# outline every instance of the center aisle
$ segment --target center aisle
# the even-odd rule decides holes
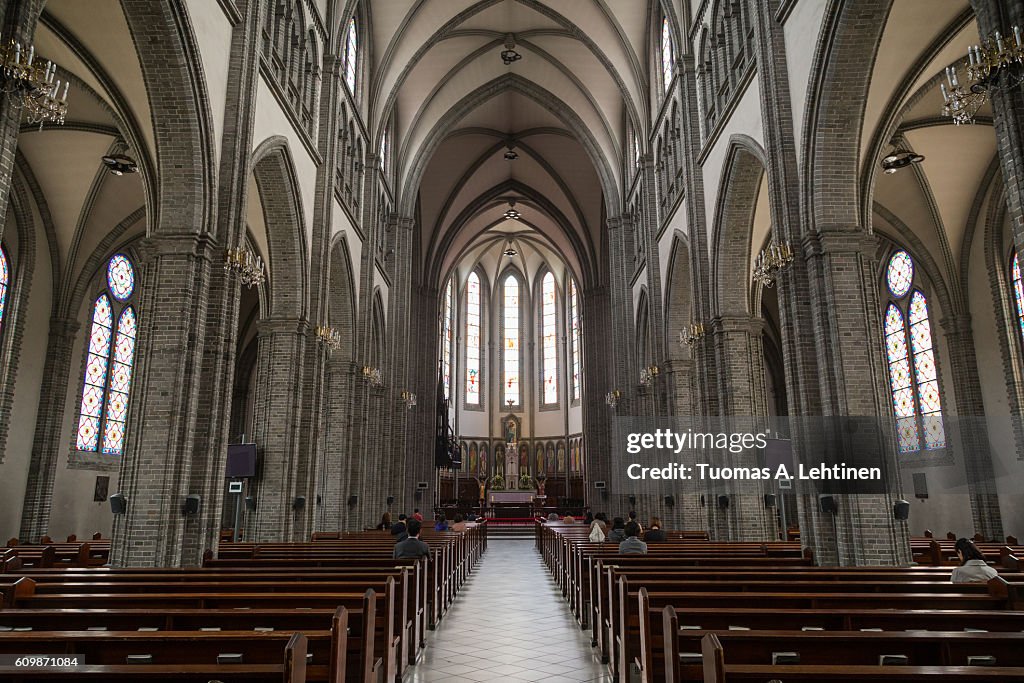
[[[542,681],[546,683],[597,681],[604,683],[611,680],[605,668],[593,657],[589,631],[581,630],[542,562],[532,540],[496,540],[492,538],[480,564],[460,591],[453,605],[436,631],[428,632],[426,652],[420,662],[411,669],[406,683],[433,683]]]

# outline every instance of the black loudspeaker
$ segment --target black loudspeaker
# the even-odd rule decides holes
[[[674,495],[665,495],[664,498],[664,504],[668,507],[673,507],[675,503]]]
[[[228,447],[226,470],[226,477],[229,479],[255,477],[257,473],[257,448],[255,444],[230,444]]]
[[[700,504],[701,508],[706,506],[706,502],[705,497],[702,493],[700,496]]]
[[[245,499],[245,506],[248,511],[256,511],[256,501],[255,497],[251,496],[247,496]]]
[[[395,500],[394,496],[388,496],[386,500],[386,504],[389,506],[394,505],[392,504],[396,501]]]
[[[636,496],[634,495],[629,495],[628,498],[629,503],[631,507],[635,507],[636,501]]]
[[[826,495],[820,497],[819,501],[822,512],[825,512],[835,514],[838,509],[836,500],[834,496]]]
[[[201,498],[199,495],[194,494],[186,495],[182,508],[183,514],[198,514],[200,510]]]
[[[910,505],[908,501],[902,499],[895,502],[893,506],[893,512],[895,520],[905,521],[909,518]]]
[[[298,496],[293,500],[292,509],[298,511],[303,510],[305,506],[306,500],[305,496]]]
[[[773,494],[764,494],[764,506],[767,508],[771,508],[776,506],[776,496]]]
[[[351,507],[356,505],[358,501],[358,496],[356,495],[350,495],[347,502],[350,507]]]
[[[728,509],[730,503],[730,499],[728,495],[720,495],[717,500],[719,508],[724,509]]]
[[[127,503],[127,499],[123,493],[115,493],[109,497],[112,514],[124,514],[126,511]]]

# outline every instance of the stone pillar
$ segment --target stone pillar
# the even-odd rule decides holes
[[[51,510],[55,474],[61,457],[67,457],[68,445],[61,437],[67,403],[67,378],[71,376],[71,365],[75,352],[75,340],[81,325],[75,318],[53,318],[50,322],[50,327],[40,393],[40,402],[21,520],[20,540],[26,543],[37,542],[40,536],[47,533]]]
[[[350,361],[336,354],[328,360],[324,403],[325,411],[323,444],[324,454],[320,474],[320,490],[323,496],[323,505],[318,516],[317,530],[331,531],[342,529],[351,530],[346,525],[347,498],[350,494],[351,476],[349,469],[351,454],[350,436],[352,429],[354,367]]]
[[[982,417],[985,411],[978,370],[977,355],[969,314],[964,313],[947,317],[940,321],[946,339],[955,390],[956,416],[952,418],[953,433],[959,433],[959,447],[962,451],[975,531],[992,540],[1003,540],[1003,528],[986,421]]]
[[[1024,91],[1020,88],[989,91],[991,101],[997,145],[1014,243],[1018,252],[1024,251]],[[1017,25],[1024,29],[1024,2],[1003,0],[970,0],[977,18],[980,38],[986,39],[997,31],[1012,41],[1012,26]],[[962,79],[967,77],[961,72]]]
[[[309,331],[307,321],[298,319],[265,319],[258,323],[258,366],[255,404],[254,441],[261,447],[261,473],[256,482],[257,510],[247,522],[248,539],[257,542],[273,542],[306,540],[304,521],[307,509],[293,510],[295,496],[307,496],[300,473],[296,455],[299,451],[300,417],[308,389],[302,385],[305,355]],[[312,506],[315,502],[306,498],[305,506]]]
[[[418,405],[410,411],[401,397],[403,391],[413,391],[413,356],[424,340],[414,333],[416,329],[411,308],[413,293],[412,273],[414,262],[413,239],[415,220],[408,216],[393,216],[389,226],[391,237],[389,241],[392,286],[389,298],[388,333],[389,367],[391,371],[388,394],[384,407],[383,452],[388,453],[388,471],[381,497],[377,504],[382,511],[388,495],[398,499],[407,487],[406,474],[410,455],[409,430],[414,410],[432,410],[435,401],[425,400],[422,408]],[[431,440],[431,434],[416,434],[414,438]],[[430,504],[418,506],[422,509],[432,508]]]

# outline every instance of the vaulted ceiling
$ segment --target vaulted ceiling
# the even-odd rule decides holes
[[[600,259],[602,212],[617,203],[623,165],[625,121],[644,130],[647,120],[648,40],[652,1],[539,3],[522,0],[448,0],[444,2],[392,1],[368,3],[373,46],[369,109],[374,130],[391,121],[398,142],[398,194],[417,198],[426,277],[439,281],[501,217],[512,198],[523,215],[523,224],[563,255],[572,269],[584,279],[595,277]],[[510,37],[522,59],[505,66],[500,55]],[[510,148],[519,156],[514,161],[504,158]]]

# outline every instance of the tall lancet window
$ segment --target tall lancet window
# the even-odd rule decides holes
[[[88,346],[76,444],[77,450],[119,455],[123,452],[127,418],[128,403],[134,360],[138,320],[131,302],[135,293],[135,273],[130,261],[124,254],[116,254],[108,263],[106,288],[95,300],[92,310],[92,322]]]
[[[572,401],[580,400],[581,378],[580,338],[580,325],[577,292],[575,281],[570,278],[570,294],[569,298],[570,316],[569,315],[572,359],[571,393]]]
[[[662,72],[664,88],[667,90],[673,78],[674,72],[674,59],[670,28],[667,17],[663,17],[661,32],[661,48]]]
[[[440,342],[441,348],[442,370],[444,397],[450,398],[451,365],[453,322],[453,283],[451,277],[447,283],[444,295],[442,328]]]
[[[510,275],[505,278],[503,289],[503,310],[504,332],[503,355],[503,377],[504,395],[503,399],[506,404],[520,405],[520,307],[519,284],[515,276]]]
[[[2,326],[6,305],[7,296],[9,285],[9,275],[10,277],[9,263],[6,252],[0,245],[0,331],[2,331]]]
[[[884,313],[884,330],[893,408],[896,419],[898,447],[902,454],[943,448],[946,444],[942,415],[939,382],[927,298],[915,284],[915,270],[912,258],[906,251],[899,250],[891,257],[887,265],[886,280],[889,300]]]
[[[481,309],[481,289],[479,276],[473,271],[469,276],[467,284],[466,347],[466,405],[480,405]]]
[[[1014,252],[1011,265],[1012,281],[1015,305],[1015,310],[1017,315],[1018,329],[1023,336],[1024,334],[1024,283],[1022,283],[1022,277],[1018,254]],[[0,299],[0,305],[2,305],[2,299]]]
[[[556,288],[553,273],[547,272],[542,281],[542,333],[543,403],[547,405],[554,404],[558,401],[557,327],[556,304]]]
[[[389,146],[388,132],[386,129],[382,135],[379,149],[380,163],[381,171],[386,174],[388,170],[389,162],[388,164]]]
[[[357,54],[357,26],[354,16],[349,22],[346,34],[344,58],[343,62],[345,83],[352,95],[355,96],[356,78]]]

